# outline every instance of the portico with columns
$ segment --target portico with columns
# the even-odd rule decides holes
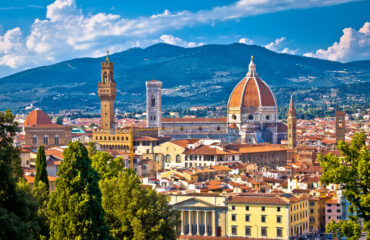
[[[181,212],[180,216],[181,224],[179,228],[179,235],[182,236],[211,236],[209,237],[224,236],[225,235],[226,223],[226,208],[224,204],[207,196],[203,197],[190,197],[185,200],[174,203],[172,206]],[[213,200],[213,202],[206,201],[204,200]],[[206,199],[199,199],[204,198]]]

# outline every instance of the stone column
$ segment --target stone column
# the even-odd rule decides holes
[[[184,235],[184,227],[185,223],[184,212],[185,211],[181,210],[181,235]]]
[[[214,209],[212,212],[212,236],[215,237],[216,235],[216,216],[215,212],[216,213]]]
[[[195,211],[197,212],[197,217],[196,215],[197,221],[197,234],[195,234],[199,236],[200,234],[200,217],[199,210]]]
[[[192,211],[190,210],[188,211],[188,215],[189,229],[189,234],[188,235],[192,236],[192,222],[191,224],[192,220]]]
[[[205,225],[205,234],[203,235],[208,236],[208,227],[207,226],[208,222],[207,215],[207,211],[204,211],[204,215]]]

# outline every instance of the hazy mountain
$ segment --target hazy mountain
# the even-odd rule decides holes
[[[273,52],[262,47],[242,44],[220,45],[206,45],[194,48],[186,48],[165,44],[157,44],[144,49],[134,48],[109,56],[115,67],[115,78],[118,90],[116,105],[120,109],[135,108],[144,108],[145,98],[145,82],[154,78],[163,82],[163,107],[181,106],[225,105],[232,89],[245,76],[252,54],[256,63],[258,75],[274,89],[287,88],[337,87],[355,83],[370,82],[370,61],[365,61],[342,63]],[[82,58],[61,62],[53,65],[35,68],[14,74],[0,79],[0,109],[9,108],[17,110],[31,103],[48,111],[54,112],[60,109],[86,108],[93,109],[99,108],[99,100],[96,94],[97,90],[97,83],[100,79],[100,64],[105,58]],[[290,96],[277,96],[278,101],[283,101],[288,100]]]

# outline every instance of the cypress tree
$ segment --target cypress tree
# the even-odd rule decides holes
[[[48,214],[50,218],[50,239],[62,240],[63,239],[111,239],[104,217],[104,211],[101,204],[101,192],[98,183],[98,177],[96,171],[91,167],[91,163],[86,148],[79,142],[69,143],[68,147],[64,152],[64,159],[57,174],[59,176],[56,181],[56,191],[52,193],[48,205]]]
[[[43,145],[39,146],[36,159],[36,171],[34,185],[37,187],[40,180],[46,184],[47,188],[48,189],[49,189],[49,185],[48,176],[46,168],[47,164],[46,163],[46,158],[45,154],[44,147]]]

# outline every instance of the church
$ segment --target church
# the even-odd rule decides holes
[[[279,144],[282,139],[286,139],[288,129],[286,125],[278,120],[278,107],[274,95],[268,85],[258,76],[255,64],[252,57],[249,66],[249,70],[245,77],[236,85],[231,94],[228,101],[226,118],[161,118],[161,82],[154,80],[147,82],[147,120],[148,126],[157,127],[160,129],[160,135],[167,136],[178,139],[191,138],[201,138],[220,139],[227,142],[254,143],[268,143]],[[158,103],[157,105],[152,103]]]

